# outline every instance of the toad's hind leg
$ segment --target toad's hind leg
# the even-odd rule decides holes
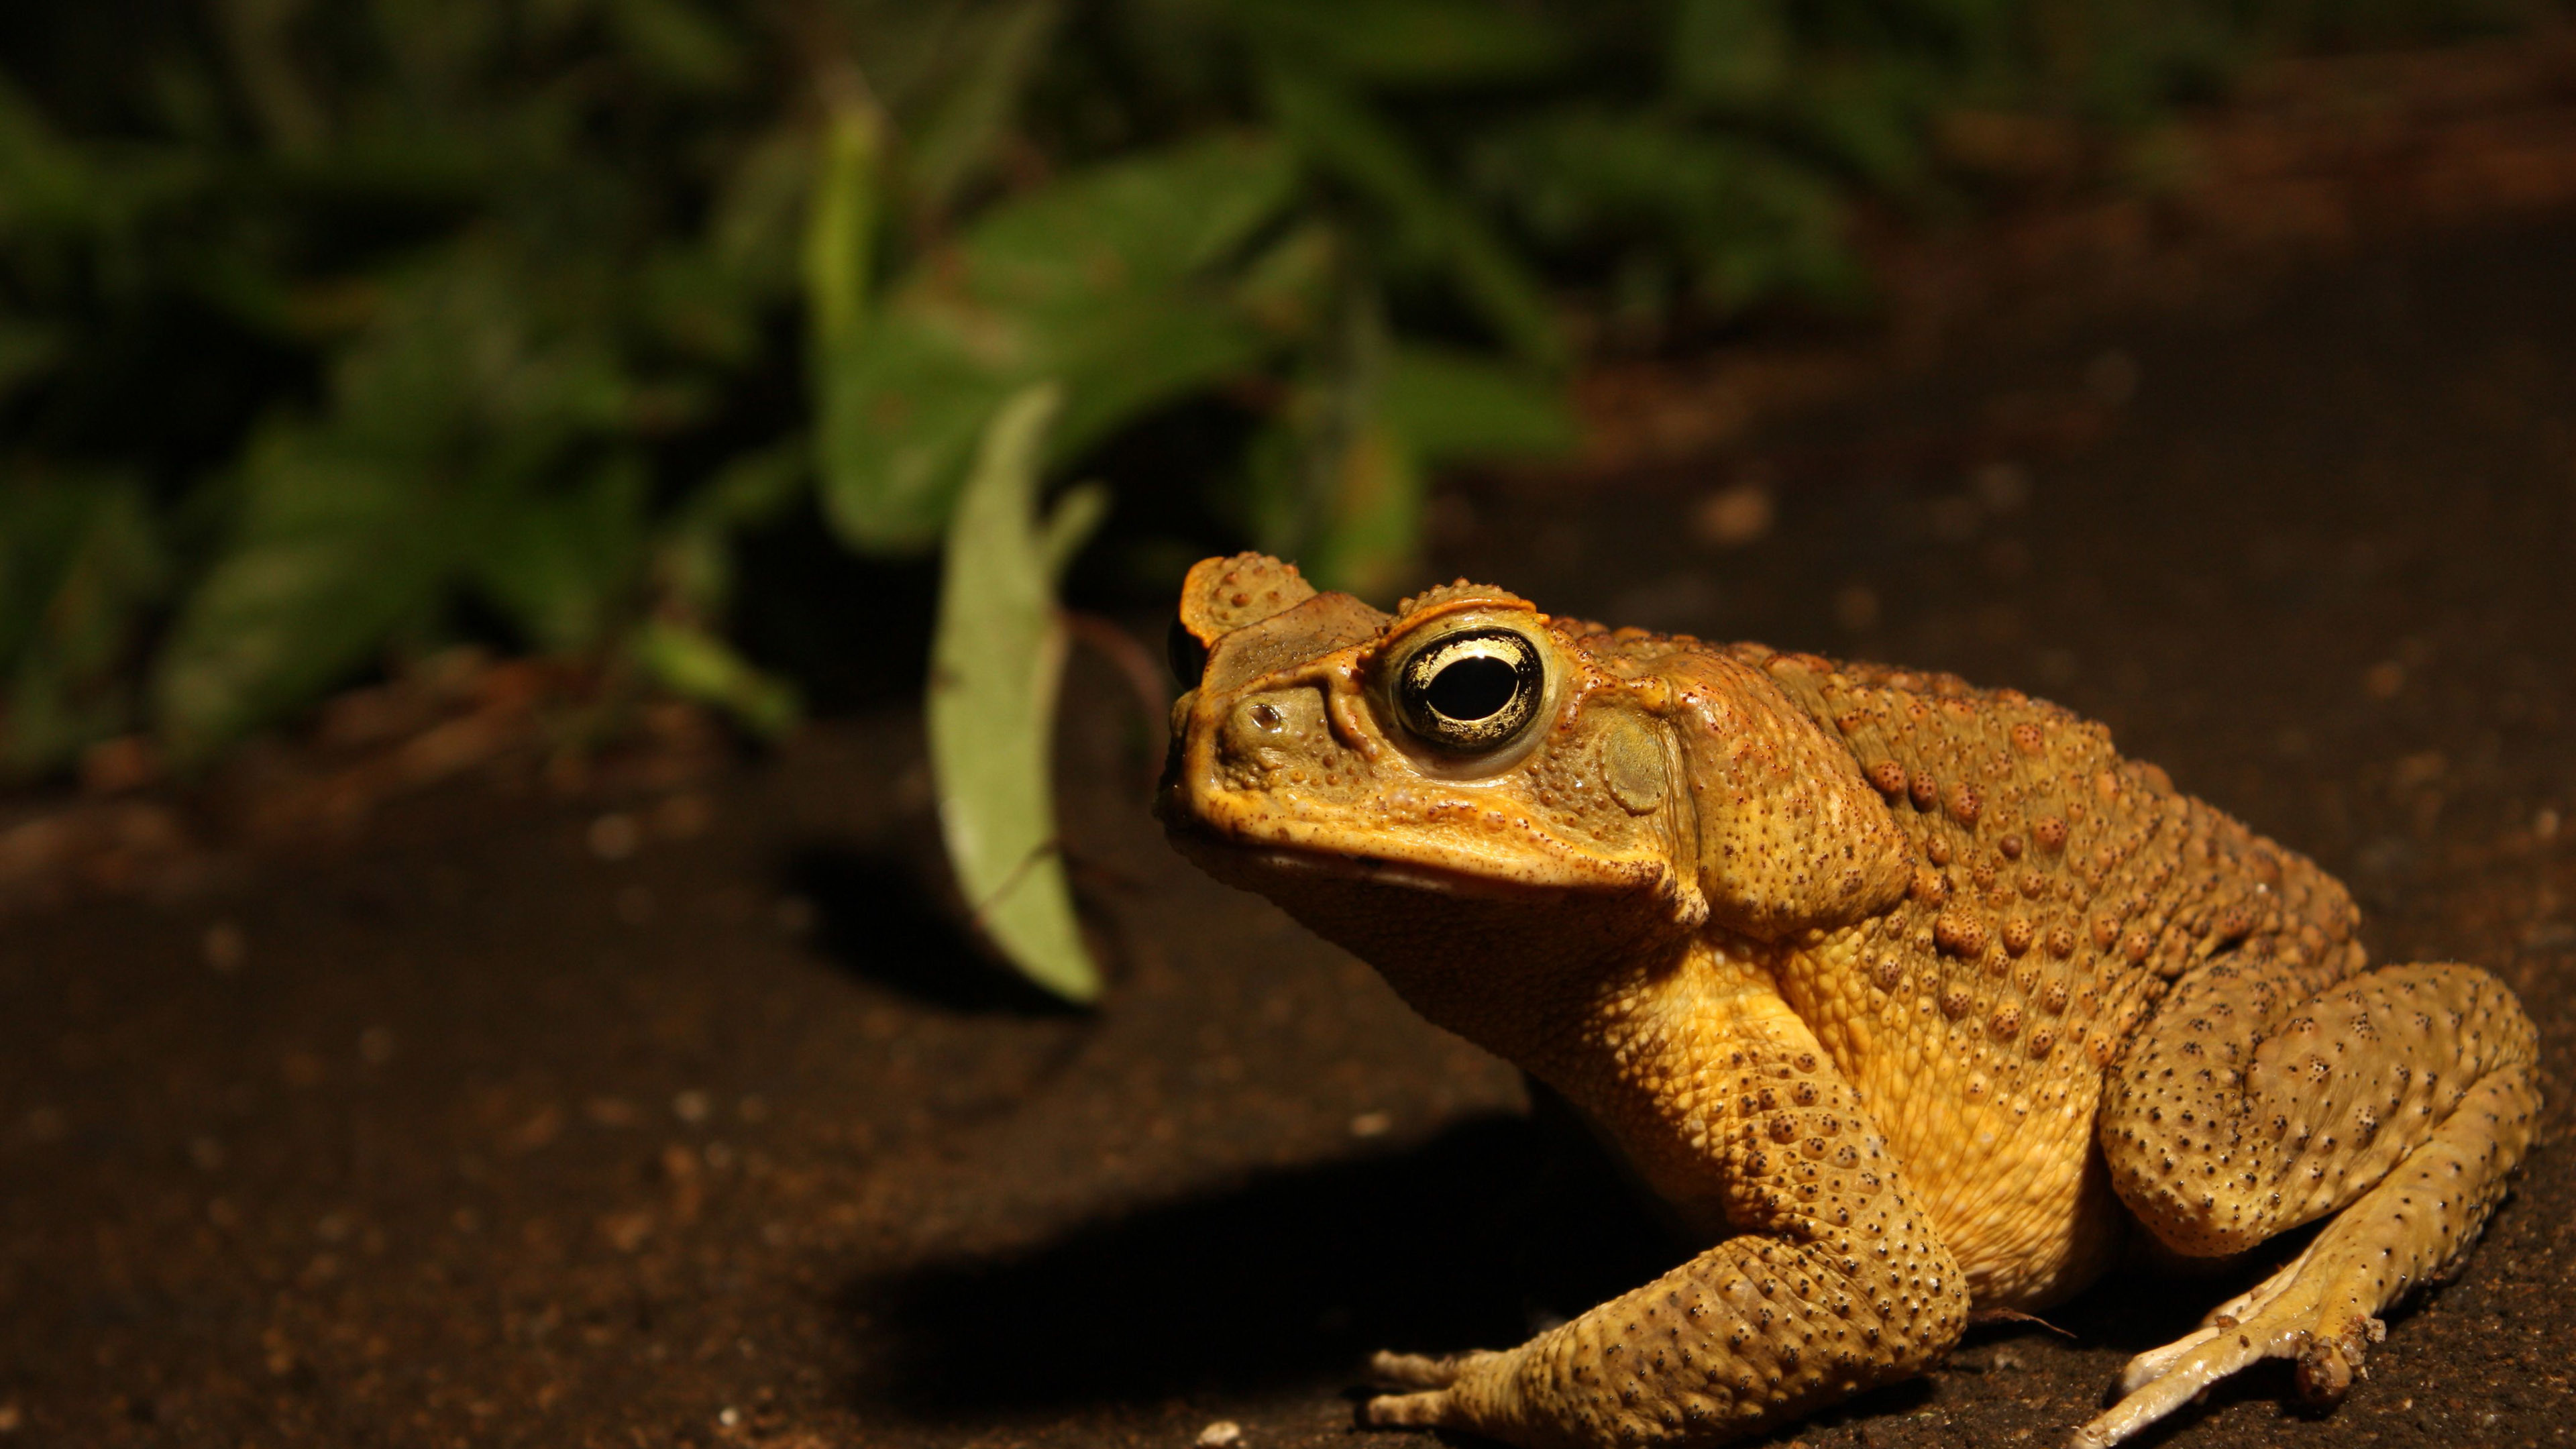
[[[2077,1446],[2116,1444],[2175,1409],[2205,1387],[2263,1357],[2296,1357],[2301,1393],[2324,1403],[2341,1397],[2382,1328],[2375,1315],[2408,1289],[2448,1267],[2473,1241],[2529,1143],[2537,1104],[2535,1029],[2509,992],[2488,973],[2460,965],[2410,965],[2365,972],[2303,999],[2285,973],[2254,963],[2218,963],[2174,992],[2107,1082],[2098,1132],[2118,1195],[2166,1245],[2193,1256],[2235,1253],[2306,1221],[2337,1214],[2294,1262],[2214,1315],[2199,1333],[2132,1361],[2120,1403],[2076,1433]]]

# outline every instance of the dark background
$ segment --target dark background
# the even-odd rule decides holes
[[[1178,861],[1143,812],[1163,725],[1106,655],[1076,653],[1058,736],[1067,860],[1111,988],[1096,1010],[1066,1009],[989,961],[950,904],[917,710],[922,582],[791,533],[765,546],[811,562],[779,614],[858,680],[769,746],[646,691],[629,721],[574,756],[540,725],[581,665],[513,651],[502,624],[452,676],[376,665],[199,776],[118,778],[112,754],[8,797],[0,851],[0,1444],[1184,1444],[1229,1419],[1252,1447],[1348,1442],[1364,1354],[1503,1344],[1653,1273],[1679,1252],[1500,1064],[1412,1019],[1367,969]],[[1423,574],[1487,577],[1567,614],[1938,667],[2044,694],[2110,723],[2123,747],[2349,881],[2381,959],[2473,960],[2512,984],[2541,1026],[2550,1105],[2542,1146],[2457,1281],[2402,1308],[2348,1403],[2322,1419],[2290,1408],[2286,1370],[2251,1371],[2147,1440],[2183,1444],[2561,1444],[2570,1436],[2576,1188],[2561,1147],[2576,989],[2576,150],[2576,51],[2531,38],[2287,64],[2190,113],[2198,180],[2147,205],[2125,191],[2023,200],[1953,229],[1895,228],[1868,242],[1876,310],[1592,359],[1572,375],[1586,442],[1572,460],[1442,473],[1422,515]],[[2181,1334],[2253,1268],[2210,1283],[2121,1276],[2036,1324],[1981,1327],[1944,1368],[1774,1437],[1818,1446],[2054,1443],[2097,1408],[2125,1356]],[[1141,641],[1163,618],[1076,582]]]

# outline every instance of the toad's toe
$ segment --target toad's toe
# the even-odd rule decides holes
[[[1373,1355],[1369,1363],[1369,1375],[1379,1386],[1403,1389],[1444,1389],[1456,1383],[1460,1377],[1478,1362],[1499,1356],[1490,1351],[1478,1350],[1451,1356],[1433,1356],[1382,1351]]]
[[[1364,1416],[1367,1423],[1380,1427],[1438,1427],[1450,1421],[1450,1396],[1444,1388],[1427,1391],[1371,1397],[1365,1405]]]

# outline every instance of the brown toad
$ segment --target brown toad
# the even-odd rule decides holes
[[[1180,703],[1160,809],[1177,843],[1218,877],[1259,891],[1373,964],[1422,1014],[1518,1064],[1570,1100],[1709,1247],[1670,1273],[1512,1349],[1442,1358],[1380,1354],[1372,1423],[1465,1428],[1528,1447],[1723,1441],[1929,1366],[1955,1344],[1972,1313],[2044,1307],[2095,1278],[2135,1224],[2172,1253],[2215,1258],[2331,1215],[2300,1256],[2182,1340],[2131,1362],[2118,1404],[2075,1433],[2079,1445],[2117,1443],[2258,1358],[2293,1356],[2304,1395],[2341,1396],[2382,1331],[2375,1313],[2466,1251],[2529,1143],[2537,1100],[2534,1027],[2495,979],[2465,965],[2365,966],[2350,896],[2315,865],[2174,788],[2159,768],[2119,757],[2104,727],[2017,692],[1973,690],[1956,678],[1554,619],[1502,590],[1459,583],[1406,600],[1394,616],[1307,585],[1287,563],[1250,554],[1198,564],[1185,586],[1180,624],[1205,657]]]

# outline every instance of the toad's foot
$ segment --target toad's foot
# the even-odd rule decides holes
[[[1388,1388],[1421,1391],[1445,1390],[1482,1361],[1501,1357],[1492,1351],[1479,1351],[1447,1356],[1378,1352],[1369,1361],[1369,1375],[1377,1385]],[[1402,1400],[1437,1398],[1435,1393],[1417,1392],[1398,1395],[1384,1395],[1371,1398],[1367,1409],[1369,1422],[1379,1424],[1406,1424],[1430,1421],[1402,1416]]]
[[[2159,1378],[2194,1351],[2224,1333],[2237,1332],[2277,1300],[2282,1291],[2290,1286],[2307,1260],[2306,1251],[2253,1288],[2209,1312],[2198,1329],[2176,1341],[2135,1356],[2124,1368],[2119,1388],[2123,1395],[2133,1394]]]
[[[2113,1408],[2077,1430],[2069,1449],[2105,1449],[2126,1440],[2185,1404],[2212,1385],[2264,1358],[2297,1358],[2299,1392],[2311,1403],[2330,1404],[2340,1400],[2355,1378],[2364,1374],[2363,1360],[2368,1347],[2385,1338],[2384,1325],[2364,1306],[2369,1300],[2329,1264],[2318,1262],[2315,1245],[2253,1290],[2223,1306],[2196,1332],[2130,1360],[2121,1378],[2123,1397]]]
[[[1375,1395],[1366,1401],[1363,1421],[1374,1427],[1437,1427],[1453,1419],[1451,1388],[1480,1361],[1496,1360],[1503,1356],[1491,1351],[1477,1351],[1459,1355],[1439,1357],[1381,1352],[1371,1358],[1370,1376],[1383,1386],[1411,1390],[1407,1392]]]

